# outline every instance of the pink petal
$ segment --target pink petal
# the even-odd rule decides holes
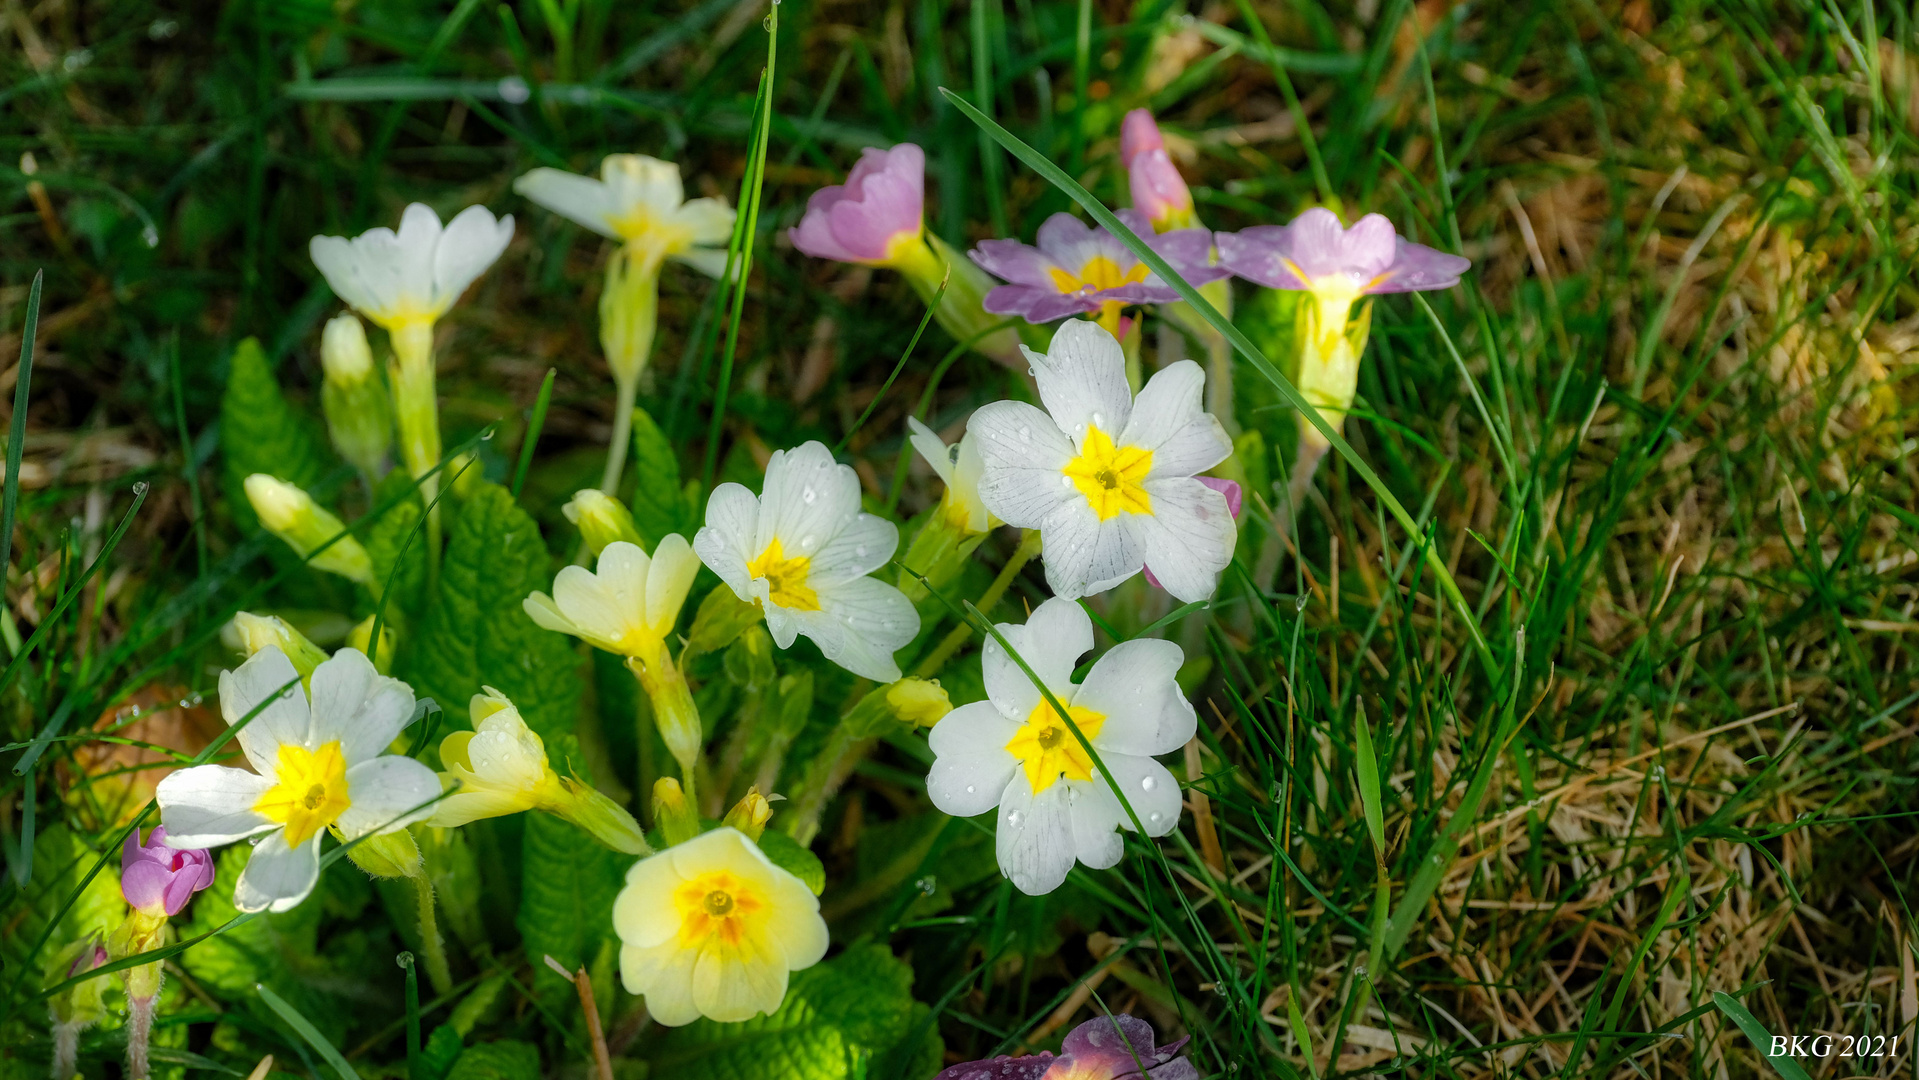
[[[1163,138],[1150,111],[1140,107],[1127,113],[1122,124],[1120,140],[1120,152],[1123,166],[1130,170],[1136,158],[1142,153],[1164,149]]]

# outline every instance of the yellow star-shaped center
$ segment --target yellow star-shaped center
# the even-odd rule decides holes
[[[1153,450],[1135,446],[1117,446],[1108,434],[1090,424],[1078,456],[1069,461],[1062,470],[1065,476],[1089,502],[1099,520],[1104,522],[1122,513],[1152,515],[1151,495],[1142,486],[1152,468]]]
[[[1085,781],[1093,776],[1093,764],[1090,756],[1050,703],[1043,698],[1004,748],[1018,759],[1035,794],[1042,792],[1062,778]],[[1080,706],[1069,706],[1067,712],[1089,742],[1098,735],[1103,726],[1105,715]]]

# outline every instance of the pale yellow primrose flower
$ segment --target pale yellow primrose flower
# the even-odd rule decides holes
[[[721,198],[685,199],[679,165],[638,154],[612,154],[603,159],[599,179],[550,168],[537,168],[515,180],[514,190],[528,199],[599,234],[626,243],[655,268],[665,258],[675,258],[715,278],[723,273],[736,214]]]
[[[705,524],[693,541],[701,559],[744,602],[761,605],[769,632],[781,649],[789,648],[800,633],[812,639],[826,658],[855,674],[880,682],[894,682],[902,674],[892,655],[919,633],[919,615],[898,588],[866,576],[890,562],[899,542],[895,524],[861,511],[859,480],[852,467],[838,464],[822,442],[810,441],[797,448],[772,453],[759,497],[738,483],[719,484],[707,502]]]
[[[672,533],[662,540],[651,557],[636,544],[618,540],[606,545],[599,557],[596,574],[581,567],[564,567],[555,579],[553,596],[537,591],[522,603],[527,613],[540,627],[576,636],[603,650],[623,656],[650,698],[663,740],[684,769],[692,769],[703,741],[703,727],[683,675],[675,668],[666,644],[700,564],[684,538]]]
[[[448,829],[477,820],[533,810],[545,811],[573,822],[610,847],[629,854],[645,854],[651,850],[631,816],[592,787],[560,776],[551,768],[542,739],[526,725],[514,703],[490,686],[471,698],[469,714],[477,730],[449,733],[440,746],[443,785],[454,792],[438,804],[427,824]]]
[[[623,984],[630,993],[644,995],[650,1017],[664,1026],[682,1026],[702,1016],[721,1022],[737,1022],[778,1010],[784,998],[790,972],[808,968],[823,958],[830,939],[815,896],[796,876],[772,863],[751,840],[734,828],[721,827],[635,864],[614,904],[612,923],[623,944],[620,960]]]
[[[290,660],[309,689],[312,672],[327,659],[327,654],[278,616],[261,616],[245,611],[236,613],[231,621],[231,627],[239,641],[240,650],[250,657],[270,646],[279,648]]]
[[[317,569],[337,574],[371,588],[375,585],[371,558],[359,541],[351,535],[340,535],[346,528],[338,517],[318,505],[303,489],[264,473],[257,473],[245,478],[244,490],[253,509],[266,529],[285,542]],[[328,545],[317,554],[310,554],[323,545]]]
[[[915,418],[908,417],[909,443],[934,470],[946,487],[941,502],[941,515],[955,528],[966,533],[985,533],[1001,524],[986,508],[979,495],[979,483],[985,467],[976,438],[964,434],[955,446],[948,447],[936,432]]]
[[[567,519],[579,529],[588,547],[597,558],[611,542],[621,541],[644,546],[630,511],[617,499],[594,489],[579,490],[561,509]]]
[[[361,652],[345,648],[313,670],[311,699],[298,685],[295,667],[277,646],[268,646],[220,678],[220,706],[229,726],[266,704],[236,737],[253,771],[207,764],[177,771],[162,779],[155,793],[169,846],[183,849],[211,847],[261,836],[236,886],[234,903],[241,912],[290,910],[307,897],[320,876],[320,831],[331,828],[345,840],[398,831],[431,812],[422,807],[440,793],[440,784],[425,764],[383,752],[411,719],[415,695],[405,683],[379,675]]]

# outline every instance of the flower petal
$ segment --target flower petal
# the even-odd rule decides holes
[[[646,583],[646,622],[651,629],[664,635],[671,631],[701,565],[700,560],[684,537],[676,533],[667,535],[656,545]]]
[[[1437,290],[1453,287],[1471,266],[1471,261],[1463,257],[1449,254],[1402,238],[1397,241],[1396,253],[1392,266],[1383,276],[1383,280],[1366,288],[1369,293],[1384,293]]]
[[[1287,249],[1289,230],[1288,226],[1254,226],[1236,233],[1215,233],[1215,242],[1222,266],[1241,277],[1267,287],[1290,290],[1307,290],[1311,284],[1296,274],[1288,262]]]
[[[909,441],[913,448],[928,464],[943,483],[949,486],[953,483],[954,467],[952,450],[937,433],[916,418],[909,416],[907,420],[909,431]]]
[[[1027,895],[1044,895],[1055,890],[1064,882],[1077,857],[1067,800],[1069,784],[1057,783],[1035,796],[1023,770],[1016,770],[1001,800],[996,836],[996,855],[1003,874]]]
[[[299,905],[311,892],[319,877],[320,845],[317,836],[296,848],[288,848],[284,830],[277,830],[255,845],[248,863],[235,886],[234,905],[241,912],[267,911],[277,913],[288,911]]]
[[[681,931],[682,919],[673,900],[673,892],[687,879],[674,868],[673,859],[664,852],[639,861],[627,872],[625,884],[616,897],[612,911],[612,921],[616,933],[625,945],[649,948],[669,942]]]
[[[701,1017],[692,992],[693,971],[700,954],[694,950],[682,948],[670,940],[663,944],[651,947],[623,946],[620,957],[622,981],[628,993],[645,996],[648,1015],[654,1021],[666,1027],[683,1026]]]
[[[815,555],[860,509],[859,479],[851,467],[839,464],[823,444],[814,439],[794,449],[773,452],[767,468],[758,525],[750,558],[755,557],[776,538],[781,541],[786,558]]]
[[[239,723],[263,702],[269,702],[236,736],[247,759],[259,774],[270,779],[276,775],[278,747],[285,742],[303,746],[309,733],[309,707],[294,666],[277,645],[261,649],[234,670],[221,672],[219,690],[222,715],[229,726]]]
[[[1192,478],[1148,479],[1144,485],[1153,501],[1153,514],[1132,517],[1138,528],[1144,558],[1165,590],[1183,602],[1203,600],[1214,594],[1219,574],[1231,562],[1238,531],[1224,495]]]
[[[1110,752],[1145,756],[1172,752],[1182,746],[1196,733],[1196,713],[1191,703],[1180,690],[1175,677],[1185,658],[1180,647],[1171,641],[1155,639],[1135,639],[1117,645],[1096,660],[1079,689],[1074,703],[1106,716],[1105,722],[1092,743],[1102,754]]]
[[[453,305],[471,284],[492,265],[505,250],[513,236],[513,219],[511,214],[497,220],[486,207],[477,205],[465,208],[448,223],[434,250],[432,271],[433,293],[438,311],[442,312]]]
[[[1053,694],[1069,706],[1077,702],[1071,676],[1079,657],[1092,649],[1094,642],[1090,617],[1074,600],[1055,597],[1037,607],[1024,625],[999,623],[1000,633]],[[988,696],[1009,719],[1022,723],[1043,698],[1028,676],[997,641],[989,637],[982,651],[982,673]]]
[[[737,1022],[776,1011],[784,998],[788,982],[788,970],[774,943],[754,935],[743,935],[735,946],[713,942],[699,952],[693,969],[691,986],[693,1002],[702,1015],[719,1022]]]
[[[1074,456],[1074,447],[1047,414],[1024,402],[1000,401],[980,407],[968,421],[968,432],[978,445],[982,463],[979,496],[988,511],[1008,524],[1024,528],[1037,527],[1069,500],[1085,501],[1061,471]]]
[[[795,613],[801,631],[814,641],[826,658],[855,673],[882,683],[898,680],[901,673],[892,653],[911,642],[919,630],[919,615],[898,588],[868,576],[830,586],[816,585],[821,611]]]
[[[416,698],[411,688],[400,680],[380,675],[368,658],[357,649],[344,648],[317,666],[311,678],[312,710],[309,745],[315,748],[337,739],[345,761],[349,767],[380,755],[412,718]]]
[[[1119,753],[1101,753],[1101,761],[1145,828],[1147,835],[1156,837],[1166,835],[1176,826],[1182,805],[1179,783],[1163,765],[1151,758]],[[1130,831],[1134,828],[1132,819],[1121,810],[1118,825]]]
[[[1122,445],[1148,447],[1154,454],[1149,477],[1189,476],[1218,464],[1232,453],[1232,445],[1218,420],[1203,410],[1201,398],[1205,377],[1202,367],[1190,360],[1181,360],[1152,375],[1135,402],[1132,417],[1118,441]]]
[[[830,942],[827,926],[819,913],[819,902],[808,887],[790,872],[775,873],[771,891],[772,910],[762,931],[781,949],[786,969],[796,971],[810,967],[822,960]]]
[[[757,532],[757,523],[760,511],[759,500],[750,490],[736,483],[724,483],[717,486],[707,501],[705,524],[694,536],[693,548],[703,563],[724,581],[741,601],[752,602],[754,598],[747,565],[759,552],[749,549]]]
[[[1122,513],[1102,523],[1082,496],[1057,508],[1041,524],[1044,569],[1050,590],[1057,596],[1072,599],[1104,592],[1140,571],[1146,549],[1141,538],[1142,530],[1154,517]],[[1155,495],[1154,508],[1157,514],[1160,505]]]
[[[155,793],[169,847],[183,848],[211,847],[237,841],[280,827],[252,809],[272,786],[272,780],[245,770],[215,765],[203,765],[172,772],[158,782]]]
[[[928,738],[937,757],[927,774],[927,793],[938,810],[955,817],[970,817],[987,811],[998,803],[1019,761],[1004,748],[1020,728],[1018,723],[1003,717],[991,702],[975,702],[955,709],[937,723]]]
[[[1060,430],[1071,438],[1076,448],[1083,444],[1089,424],[1111,435],[1126,429],[1133,406],[1133,397],[1126,378],[1124,353],[1113,335],[1095,323],[1076,320],[1060,324],[1045,355],[1026,352],[1032,363],[1042,401]]]
[[[618,234],[611,223],[620,211],[608,186],[599,180],[558,169],[543,167],[531,170],[514,181],[512,190],[533,202],[603,236],[618,239]]]
[[[1103,777],[1096,775],[1089,781],[1066,781],[1061,786],[1067,786],[1071,794],[1069,806],[1076,856],[1078,861],[1093,869],[1105,869],[1117,865],[1124,853],[1124,841],[1117,830],[1123,812]]]
[[[894,523],[870,514],[860,513],[812,556],[808,579],[814,588],[829,587],[868,574],[886,565],[893,557],[899,543],[899,529]]]
[[[442,793],[442,787],[437,776],[424,764],[414,759],[397,755],[386,755],[354,765],[345,772],[350,803],[334,823],[348,840],[372,832],[391,832],[415,821],[425,820],[434,811],[423,805]]]

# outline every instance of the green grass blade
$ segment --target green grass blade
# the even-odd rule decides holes
[[[530,416],[510,489],[512,495],[517,499],[532,461],[534,451],[543,427],[549,406],[557,369],[549,368],[544,377]]]
[[[950,269],[931,299],[927,301],[926,310],[916,330],[893,369],[871,401],[835,447],[834,454],[838,454],[867,421],[908,362],[920,338],[936,311],[950,282]]]
[[[353,1068],[298,1009],[263,984],[256,984],[255,989],[265,1003],[304,1039],[339,1075],[342,1080],[360,1080],[359,1075]]]
[[[1713,1004],[1733,1021],[1767,1059],[1777,1073],[1786,1080],[1812,1080],[1806,1070],[1790,1057],[1771,1054],[1772,1035],[1759,1020],[1736,998],[1722,991],[1714,991],[1712,995]]]
[[[42,299],[44,271],[37,270],[31,284],[23,330],[13,406],[9,427],[3,495],[0,495],[0,574],[5,574],[9,567],[20,484],[19,479],[23,456],[29,394],[39,313]]]

